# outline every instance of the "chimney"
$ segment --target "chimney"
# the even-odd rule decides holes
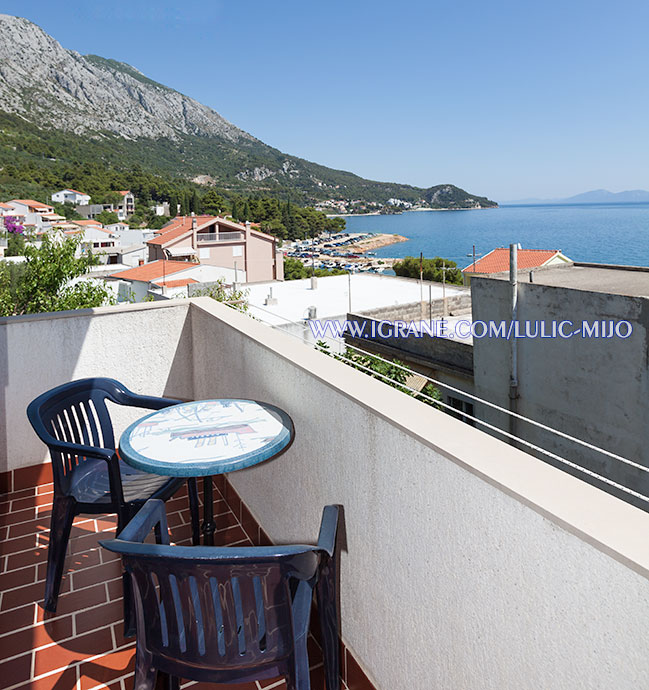
[[[196,217],[192,214],[192,246],[196,251],[197,249],[197,221]]]

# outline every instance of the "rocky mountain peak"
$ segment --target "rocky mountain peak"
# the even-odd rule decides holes
[[[128,138],[149,137],[175,137],[182,134],[218,137],[234,143],[242,139],[254,141],[253,137],[234,126],[211,109],[180,93],[146,78],[141,72],[127,64],[94,56],[83,56],[62,46],[38,26],[26,19],[0,13],[0,95],[3,110],[18,114],[37,124],[82,134],[106,131]]]

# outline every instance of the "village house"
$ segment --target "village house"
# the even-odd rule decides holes
[[[188,287],[200,283],[212,283],[221,280],[230,285],[235,282],[234,270],[230,269],[193,262],[166,260],[155,261],[112,274],[107,278],[123,282],[118,291],[118,301],[132,300],[139,302],[144,300],[151,295],[159,295],[172,298],[189,296]],[[239,270],[237,279],[245,281],[245,275]]]
[[[273,280],[283,280],[283,257],[277,246],[277,238],[254,228],[248,223],[243,225],[219,216],[204,216],[180,216],[171,221],[160,230],[158,236],[146,241],[149,248],[149,260],[170,259],[197,260],[202,264],[231,269],[237,273],[235,282],[243,282],[242,276],[245,272],[246,282],[259,282]]]
[[[13,199],[3,204],[3,216],[12,216],[18,218],[23,225],[28,230],[40,231],[51,228],[52,220],[57,220],[63,217],[56,215],[52,206],[30,199]]]
[[[120,221],[122,221],[134,214],[135,210],[135,197],[130,190],[121,190],[114,193],[121,195],[122,199],[118,204],[116,204],[114,209],[117,214]]]
[[[64,204],[65,203],[69,203],[77,205],[85,205],[90,203],[91,196],[73,189],[64,189],[60,191],[52,194],[52,201],[58,203]]]
[[[510,253],[510,248],[496,248],[470,264],[462,270],[465,285],[469,285],[472,277],[501,273],[509,271]],[[518,270],[532,270],[540,268],[571,265],[572,261],[559,250],[523,249],[519,247],[517,254],[518,258]]]

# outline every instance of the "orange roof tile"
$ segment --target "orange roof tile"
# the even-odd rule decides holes
[[[29,199],[13,199],[8,203],[14,202],[19,203],[30,207],[48,209],[53,207],[49,205],[33,200]]]
[[[480,273],[487,274],[508,271],[509,269],[510,252],[509,248],[498,248],[493,250],[475,262],[475,267],[473,262],[463,269],[464,272],[473,273]],[[528,269],[537,268],[544,265],[551,259],[561,252],[558,250],[549,250],[519,249],[517,253],[518,269]]]
[[[90,219],[86,220],[77,220],[71,221],[78,225],[83,226],[94,226],[99,228],[103,227],[101,223],[98,221]]]
[[[168,275],[192,268],[199,265],[195,263],[169,260],[159,260],[147,264],[115,273],[109,277],[116,278],[139,281],[148,282],[154,281]]]
[[[192,227],[192,216],[178,216],[172,220],[162,228],[157,236],[147,241],[147,244],[156,245],[163,245],[172,240],[177,238],[190,231]],[[200,216],[195,216],[199,228],[213,221],[219,220],[220,223],[223,220],[215,216],[204,215]]]
[[[162,281],[155,281],[155,284],[162,287],[180,287],[185,286],[191,284],[198,283],[198,281],[192,278],[187,278],[185,279],[172,280],[170,281],[168,280],[164,282]]]

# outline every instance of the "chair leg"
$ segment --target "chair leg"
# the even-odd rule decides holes
[[[331,557],[321,570],[320,577],[316,585],[316,592],[321,630],[326,686],[327,690],[340,690],[339,632],[337,602],[336,562]]]
[[[123,570],[122,572],[123,586],[123,607],[124,629],[123,636],[127,638],[135,636],[136,632],[136,618],[132,587],[133,587],[130,574]],[[119,534],[138,511],[135,509],[130,509],[125,506],[118,513],[118,525],[116,534]]]
[[[151,656],[143,653],[138,648],[136,654],[135,673],[134,675],[133,690],[155,690],[157,677],[157,671],[152,665],[152,660]]]
[[[192,543],[195,547],[200,545],[200,526],[199,507],[197,481],[196,478],[190,478],[187,482],[189,503],[192,527]]]
[[[52,509],[45,591],[44,606],[45,610],[55,613],[62,578],[68,542],[74,516],[74,500],[67,497],[55,497]]]
[[[165,682],[164,690],[180,690],[180,680],[177,676],[166,675]]]
[[[287,690],[311,690],[308,654],[306,641],[306,637],[304,636],[295,640],[295,645],[292,659],[289,662],[289,672],[285,677]]]

